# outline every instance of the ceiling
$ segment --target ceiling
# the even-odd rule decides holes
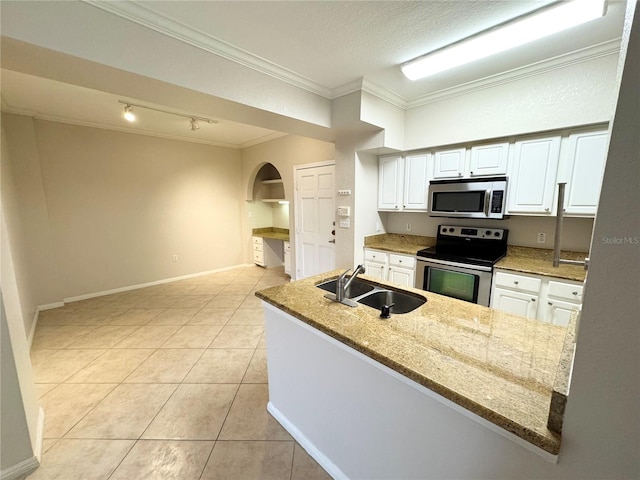
[[[272,73],[329,99],[354,91],[365,82],[401,104],[410,106],[412,102],[461,86],[502,75],[577,51],[587,52],[593,47],[620,41],[625,7],[624,1],[609,1],[605,17],[531,44],[416,82],[405,79],[398,68],[401,63],[548,4],[552,0],[410,1],[182,1],[110,2],[97,0],[87,0],[87,4],[196,45],[267,73]],[[2,70],[3,111],[27,113],[42,118],[170,137],[237,148],[241,148],[277,137],[283,133],[217,118],[218,124],[201,124],[200,130],[191,132],[187,118],[146,110],[138,112],[138,120],[134,125],[122,121],[122,105],[119,100],[150,104],[51,80]],[[169,110],[161,105],[149,105],[163,109]]]

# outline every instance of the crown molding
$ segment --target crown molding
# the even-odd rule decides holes
[[[192,138],[141,129],[135,129],[99,122],[82,120],[63,116],[43,114],[34,110],[11,107],[5,103],[2,108],[2,113],[13,114],[32,117],[36,119],[86,127],[103,129],[132,134],[142,135],[173,140],[202,144],[238,150],[250,145],[254,145],[265,142],[286,134],[279,132],[275,132],[241,144],[232,144],[201,139]]]
[[[609,41],[548,59],[504,72],[479,79],[417,97],[406,101],[406,110],[470,93],[532,77],[611,55],[618,55],[620,50],[620,38]]]
[[[362,82],[362,91],[366,92],[379,98],[395,106],[406,110],[408,105],[407,99],[400,95],[367,79],[365,77]]]
[[[332,98],[330,89],[277,64],[239,48],[201,31],[187,26],[168,16],[157,13],[144,6],[142,2],[136,1],[81,0],[85,3],[163,34],[249,68],[328,99]]]
[[[244,149],[256,145],[280,138],[288,135],[287,133],[281,132],[273,132],[266,135],[243,143],[239,145],[239,149]]]

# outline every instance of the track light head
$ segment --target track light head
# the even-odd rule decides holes
[[[127,121],[131,122],[135,121],[136,117],[134,113],[132,111],[132,106],[128,104],[124,106],[124,117]]]
[[[199,126],[198,120],[195,118],[191,118],[190,123],[190,129],[193,131],[199,130],[200,127]]]

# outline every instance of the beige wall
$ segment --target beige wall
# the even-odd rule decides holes
[[[34,120],[35,146],[39,158],[55,256],[60,274],[59,300],[240,264],[243,260],[240,239],[241,197],[240,193],[241,165],[240,152],[236,150],[65,124]],[[20,128],[6,129],[9,145],[17,141]],[[23,117],[8,116],[8,123],[26,122]],[[12,164],[19,165],[25,158],[12,155]],[[178,262],[172,262],[172,255],[178,255]],[[39,304],[49,300],[38,299]]]
[[[285,199],[289,201],[288,227],[293,234],[295,217],[294,206],[294,166],[304,164],[327,161],[335,159],[335,148],[333,143],[316,140],[308,138],[289,135],[242,150],[242,191],[246,200],[243,218],[243,241],[245,261],[251,262],[251,229],[263,226],[277,226],[281,227],[286,218],[284,212],[272,210],[279,208],[252,201],[253,183],[257,173],[264,164],[270,163],[276,167],[283,180]],[[273,224],[269,225],[263,225],[270,220]],[[292,263],[296,262],[292,254]],[[292,250],[296,246],[292,242]],[[296,267],[293,263],[292,269]]]

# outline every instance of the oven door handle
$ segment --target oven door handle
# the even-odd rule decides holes
[[[478,265],[468,264],[430,258],[428,259],[417,258],[418,262],[426,264],[433,264],[445,266],[452,266],[471,270],[491,272],[492,271],[492,267]]]
[[[485,193],[484,212],[485,216],[489,217],[489,210],[490,204],[489,206],[491,196],[491,192],[490,190],[486,190]]]

